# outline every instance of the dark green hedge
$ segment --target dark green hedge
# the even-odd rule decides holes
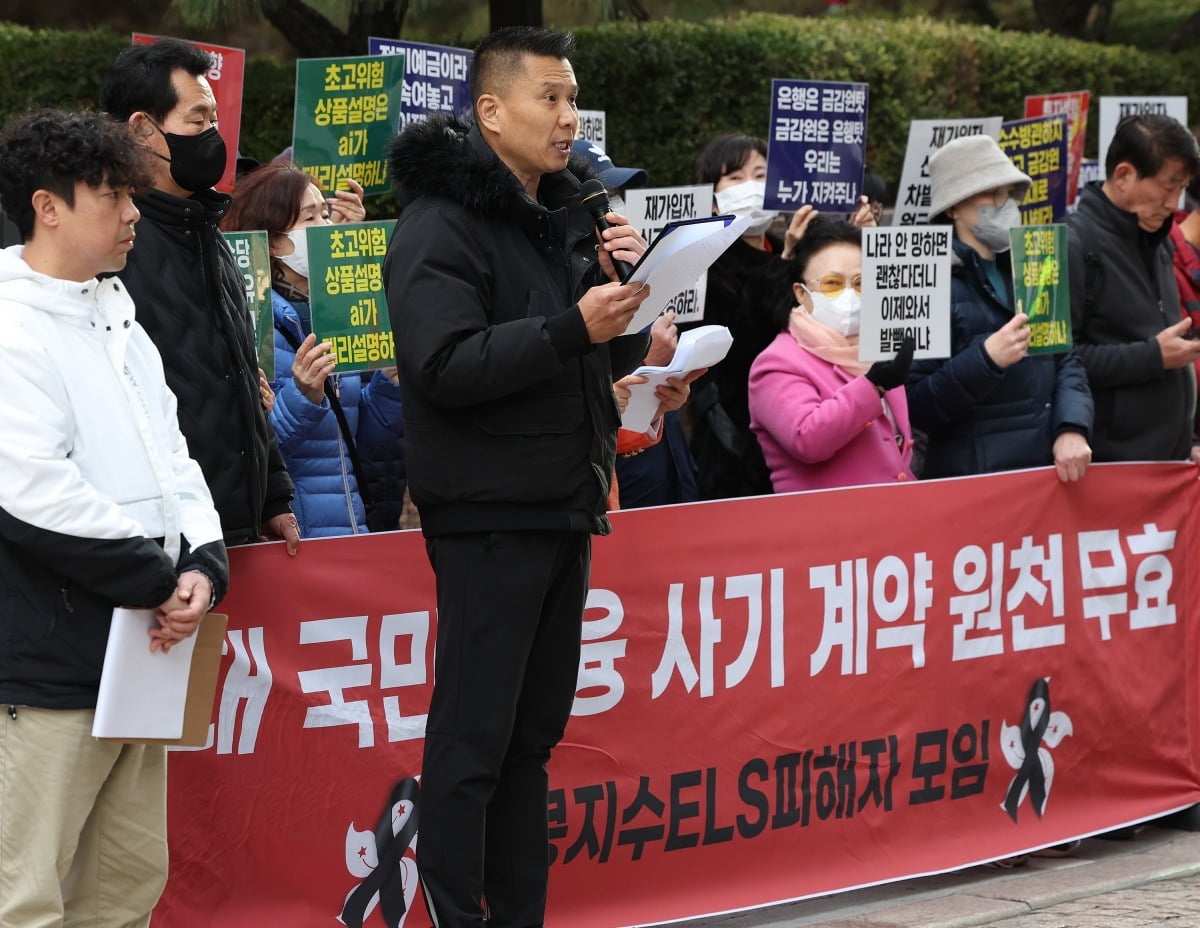
[[[0,22],[0,121],[39,106],[96,107],[101,78],[120,51],[130,43],[129,35],[108,30],[71,31],[37,30]],[[290,143],[294,88],[294,64],[265,59],[251,59],[246,66],[242,124],[243,152],[268,159]]]
[[[129,44],[129,35],[106,30],[73,31],[33,30],[20,26],[0,23],[0,121],[30,109],[50,105],[68,108],[95,105],[100,79],[121,48]]]
[[[607,111],[609,148],[618,164],[645,166],[655,184],[687,182],[693,157],[711,135],[729,130],[767,136],[770,80],[775,77],[869,82],[868,162],[893,182],[899,177],[910,119],[986,115],[1021,118],[1026,94],[1089,89],[1093,96],[1088,152],[1096,153],[1098,96],[1122,94],[1191,94],[1190,111],[1200,117],[1200,55],[1153,55],[1126,47],[1097,45],[1047,36],[944,24],[925,19],[800,18],[756,14],[728,22],[623,24],[576,30],[581,44],[574,61],[581,85],[581,106]]]
[[[900,171],[909,119],[992,114],[1019,119],[1026,94],[1088,89],[1097,97],[1109,94],[1191,94],[1191,112],[1200,115],[1200,56],[1152,54],[1121,46],[1102,46],[1045,36],[942,24],[926,19],[887,20],[756,15],[722,22],[617,24],[578,29],[579,49],[573,61],[581,84],[581,106],[608,112],[609,148],[618,163],[646,167],[654,184],[687,183],[693,157],[708,138],[723,131],[766,135],[772,77],[865,81],[871,85],[867,161],[894,183]],[[0,120],[36,105],[93,105],[101,76],[129,37],[108,31],[60,32],[0,24]],[[241,151],[261,159],[269,159],[290,142],[295,65],[254,58],[247,65]],[[1089,152],[1095,152],[1096,106],[1093,102]]]

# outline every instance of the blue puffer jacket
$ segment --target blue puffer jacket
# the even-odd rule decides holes
[[[1007,294],[998,295],[988,278],[981,258],[971,247],[955,239],[951,287],[951,358],[914,362],[907,387],[911,426],[927,434],[928,444],[921,475],[926,478],[970,475],[1053,464],[1053,443],[1059,432],[1073,430],[1089,437],[1093,419],[1093,403],[1084,370],[1074,351],[1028,356],[1005,370],[997,367],[984,350],[984,340],[1013,318]],[[1011,274],[1008,253],[997,255],[997,266],[1002,276]]]
[[[275,326],[275,407],[269,416],[295,487],[293,506],[303,538],[363,533],[367,531],[365,511],[351,462],[335,414],[326,396],[318,407],[305,397],[290,374],[296,353],[278,329],[283,326],[300,342],[305,337],[297,311],[290,302],[274,290],[271,294]],[[338,396],[360,455],[367,454],[391,435],[404,435],[400,389],[383,373],[377,370],[365,384],[360,373],[336,375]]]

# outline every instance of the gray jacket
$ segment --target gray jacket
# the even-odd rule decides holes
[[[1096,181],[1083,190],[1076,212],[1068,219],[1072,321],[1076,350],[1086,370],[1096,409],[1091,440],[1095,461],[1185,460],[1190,452],[1196,401],[1196,380],[1192,365],[1164,371],[1156,334],[1181,319],[1172,261],[1165,244],[1172,221],[1150,234],[1138,227],[1137,216],[1112,204]]]

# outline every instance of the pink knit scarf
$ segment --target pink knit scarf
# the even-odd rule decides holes
[[[871,363],[858,361],[858,334],[846,337],[812,318],[811,313],[801,306],[797,306],[790,312],[788,330],[802,348],[833,365],[841,368],[852,376],[859,376],[867,371]]]

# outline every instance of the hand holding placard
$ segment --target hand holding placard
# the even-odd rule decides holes
[[[893,359],[877,361],[868,369],[865,375],[868,380],[877,387],[881,394],[903,385],[906,381],[912,362],[916,343],[912,336],[903,336],[899,350]]]

